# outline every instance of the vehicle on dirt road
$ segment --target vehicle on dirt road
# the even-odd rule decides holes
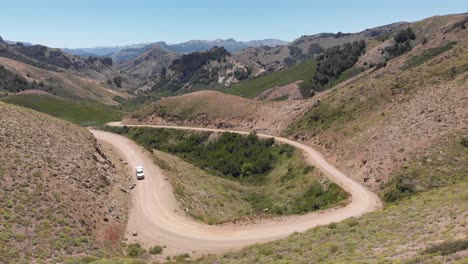
[[[144,179],[144,175],[143,168],[142,166],[138,166],[135,168],[136,172],[136,176],[138,180],[140,180]]]

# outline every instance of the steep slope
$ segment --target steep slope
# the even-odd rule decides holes
[[[253,67],[254,71],[259,73],[277,71],[284,69],[301,61],[309,59],[324,49],[356,41],[363,40],[367,41],[378,38],[393,32],[405,26],[408,23],[397,23],[370,29],[357,33],[323,33],[309,36],[305,35],[286,45],[275,47],[259,47],[246,49],[233,55],[235,59],[241,63],[246,64]]]
[[[180,57],[179,55],[166,49],[158,44],[149,47],[145,47],[137,51],[133,50],[122,50],[112,56],[119,56],[119,60],[126,54],[129,56],[135,56],[133,59],[121,62],[118,66],[120,69],[140,81],[139,89],[136,92],[141,92],[152,88],[156,82],[160,81],[163,69],[168,69],[174,60]]]
[[[101,148],[87,130],[34,111],[0,102],[0,153],[1,203],[0,240],[0,262],[5,263],[38,262],[63,263],[67,258],[84,254],[95,255],[101,249],[101,253],[111,252],[115,254],[118,249],[126,223],[125,200],[114,195],[113,189],[120,177],[110,160],[103,153]]]
[[[102,58],[94,57],[82,58],[65,53],[58,49],[49,48],[45,46],[40,45],[26,46],[17,44],[13,45],[4,44],[0,46],[0,56],[16,60],[42,68],[48,70],[59,71],[70,70],[78,73],[95,74],[108,71],[112,65],[112,61],[108,58]]]
[[[124,121],[130,124],[151,124],[172,125],[197,126],[215,128],[225,128],[248,131],[255,130],[265,133],[273,134],[286,129],[291,122],[297,117],[304,113],[310,106],[314,104],[315,100],[299,101],[264,102],[247,99],[236,96],[213,91],[201,91],[184,95],[164,98],[138,111],[127,116]]]
[[[55,49],[40,45],[26,46],[22,44],[5,44],[0,44],[0,57],[8,59],[44,70],[45,71],[50,71],[52,75],[58,73],[73,75],[79,78],[84,78],[97,83],[107,88],[122,92],[134,88],[137,82],[114,66],[111,58],[91,56],[85,58],[66,53],[59,49]],[[59,86],[63,83],[55,83],[55,80],[43,81],[50,86]],[[74,83],[74,80],[68,80],[75,85],[82,85],[79,83]],[[27,75],[20,72],[12,70],[19,75]]]
[[[312,108],[287,131],[289,135],[320,146],[329,153],[344,170],[349,172],[359,180],[364,182],[372,189],[383,192],[390,190],[383,184],[393,177],[393,172],[402,166],[417,153],[447,138],[451,138],[455,141],[458,136],[468,133],[466,121],[467,110],[465,101],[467,97],[468,59],[467,15],[459,15],[444,19],[443,27],[432,31],[433,35],[421,35],[427,38],[408,53],[386,62],[386,66],[367,71],[353,79],[335,87],[319,104]],[[438,22],[441,18],[437,17],[423,21],[426,26]],[[409,184],[417,189],[418,182],[414,181]],[[416,36],[420,31],[416,28]]]
[[[66,71],[60,72],[48,70],[8,58],[0,57],[0,64],[7,70],[22,78],[32,89],[32,84],[36,82],[35,89],[42,89],[39,84],[42,83],[45,87],[47,91],[52,92],[63,97],[73,98],[90,99],[108,104],[118,104],[118,102],[114,101],[114,97],[119,96],[125,98],[129,97],[126,92],[111,89],[111,87],[103,82],[93,79],[77,75]]]

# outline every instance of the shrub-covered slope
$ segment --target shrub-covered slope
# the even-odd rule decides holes
[[[10,105],[0,102],[0,198],[0,263],[38,262],[47,263],[63,262],[67,258],[84,254],[94,254],[101,255],[119,248],[125,225],[125,214],[110,194],[115,181],[115,170],[112,164],[101,150],[92,136],[87,130],[32,110]]]

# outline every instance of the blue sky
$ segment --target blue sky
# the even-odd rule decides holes
[[[248,40],[270,38],[277,38],[290,41],[302,35],[324,32],[356,32],[372,27],[399,21],[416,21],[430,16],[468,12],[468,0],[430,0],[420,1],[402,0],[380,1],[360,0],[348,1],[330,0],[326,1],[300,0],[265,1],[261,0],[236,0],[232,1],[196,0],[148,1],[139,0],[123,1],[93,0],[51,0],[45,1],[29,0],[0,0],[0,36],[9,40],[18,40],[58,47],[75,48],[165,41],[169,43],[178,43],[193,39],[234,38],[238,40]]]

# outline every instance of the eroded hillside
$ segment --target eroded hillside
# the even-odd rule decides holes
[[[201,91],[180,96],[171,97],[167,97],[139,111],[133,113],[124,118],[124,122],[131,124],[136,124],[140,123],[149,124],[181,125],[186,126],[200,126],[214,128],[221,128],[234,129],[248,131],[256,130],[260,132],[273,134],[283,130],[297,117],[304,113],[316,100],[302,101],[303,100],[275,102],[265,102],[248,99],[213,91]]]
[[[71,256],[103,254],[117,250],[123,235],[126,223],[125,199],[114,195],[113,188],[119,179],[117,171],[108,157],[102,152],[101,148],[87,130],[34,111],[0,102],[0,176],[2,183],[0,205],[0,262],[5,263],[35,262],[60,263]]]

